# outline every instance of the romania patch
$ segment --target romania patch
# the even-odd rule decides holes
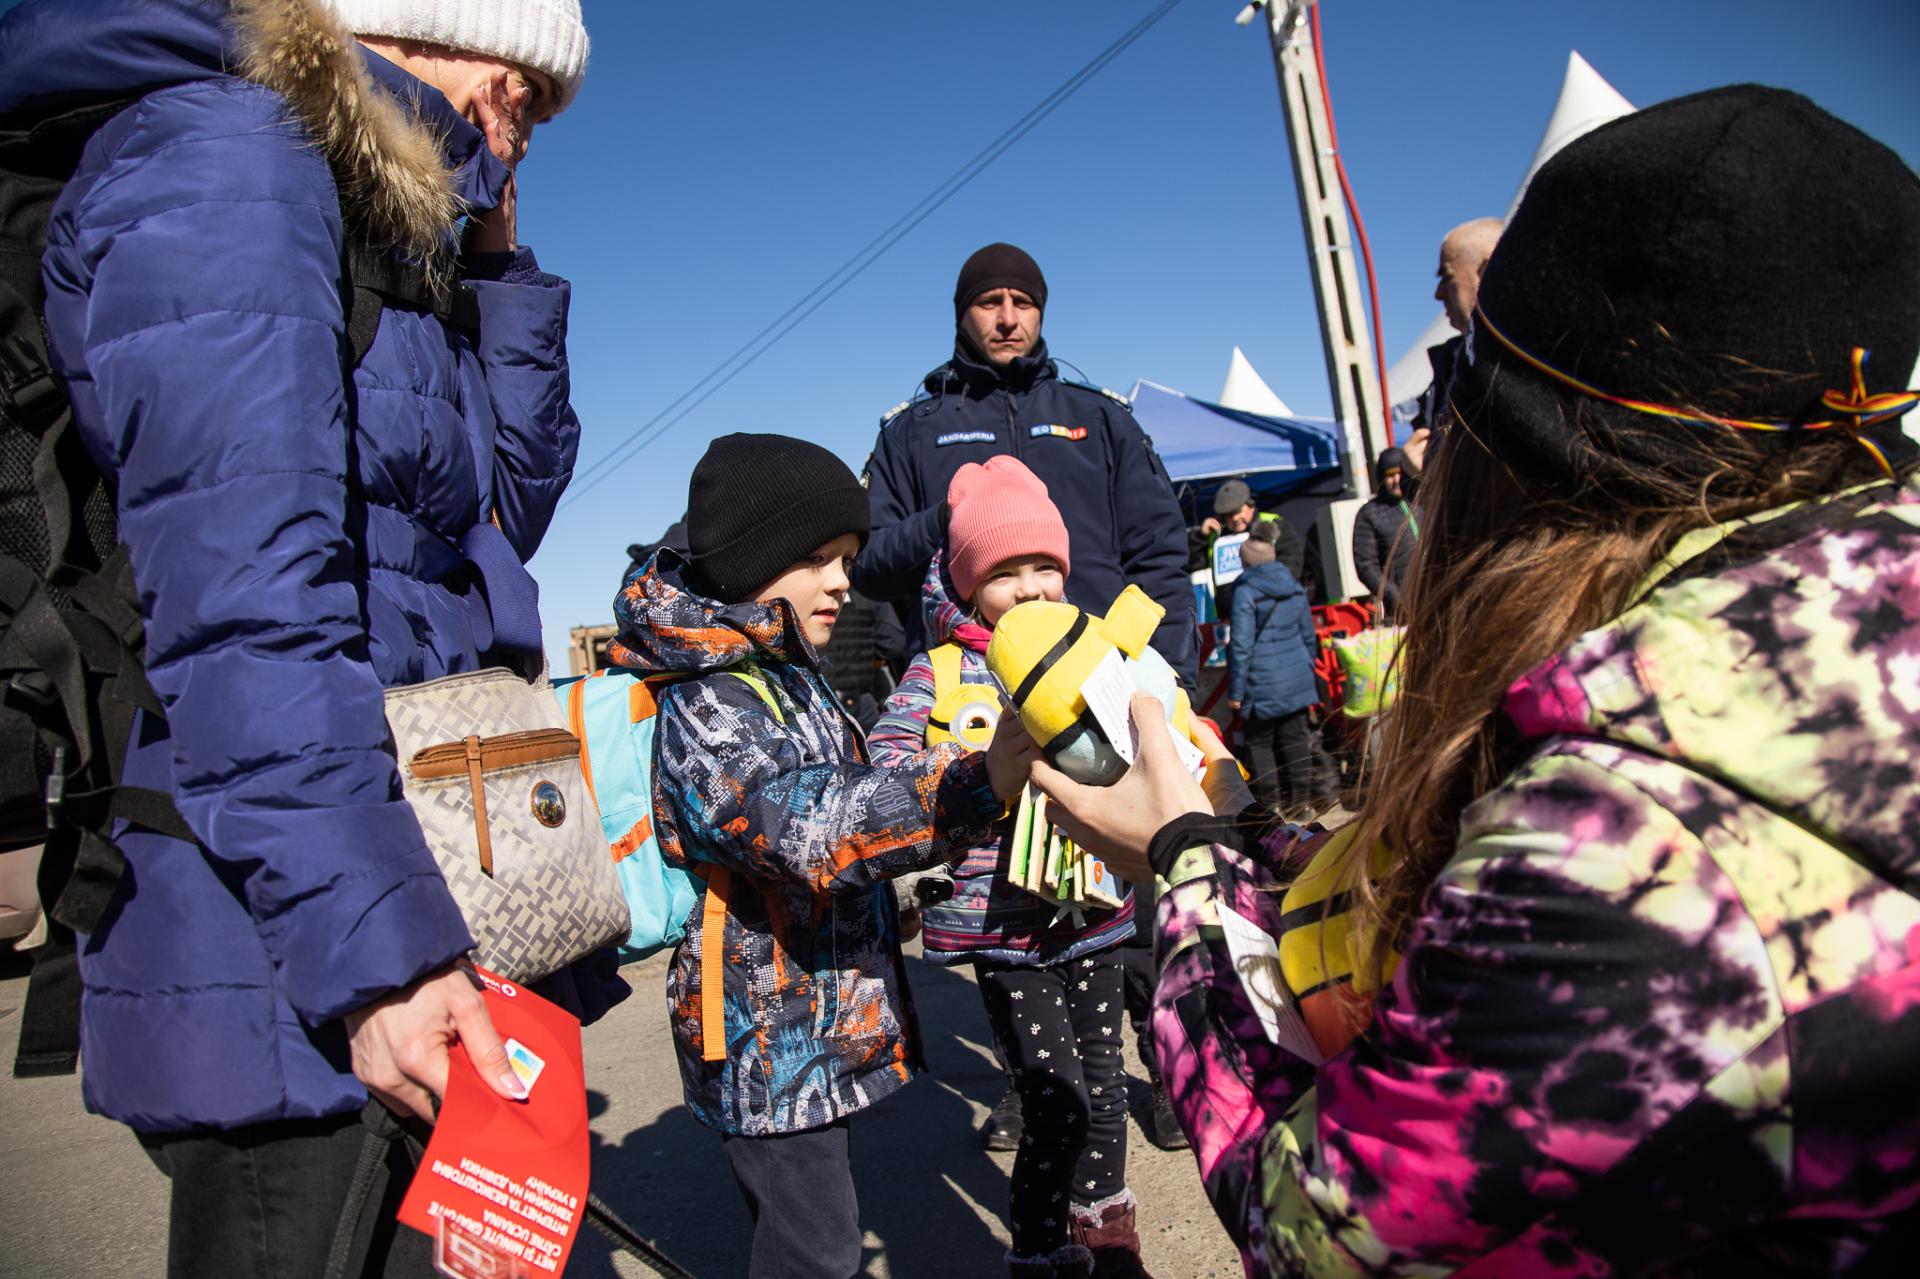
[[[1070,427],[1062,425],[1036,425],[1031,428],[1029,433],[1031,438],[1054,437],[1076,441],[1083,440],[1088,435],[1088,427]]]
[[[997,439],[995,432],[982,430],[948,432],[939,436],[936,441],[936,448],[963,443],[993,443]]]

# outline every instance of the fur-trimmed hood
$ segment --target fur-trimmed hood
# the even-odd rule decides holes
[[[444,96],[357,43],[324,0],[97,0],[79,15],[70,0],[28,0],[0,19],[0,118],[21,119],[96,102],[229,75],[251,80],[281,95],[329,160],[348,224],[376,244],[392,245],[419,259],[443,252],[459,215],[497,205],[508,171],[486,148],[481,132],[454,111]]]

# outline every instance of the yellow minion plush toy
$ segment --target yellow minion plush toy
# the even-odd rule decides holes
[[[958,645],[949,643],[935,647],[928,654],[933,669],[936,698],[927,720],[926,745],[932,746],[945,741],[957,741],[973,750],[984,750],[991,740],[1001,712],[993,688],[984,684],[963,682],[961,650]]]
[[[1188,698],[1168,664],[1148,643],[1165,611],[1136,585],[1128,585],[1103,618],[1087,614],[1068,603],[1037,600],[1018,605],[1000,619],[987,652],[987,664],[1020,715],[1022,723],[1054,767],[1083,784],[1110,785],[1129,768],[1089,710],[1080,690],[1105,655],[1118,650],[1135,685],[1162,701],[1170,724],[1180,737],[1190,737],[1191,710]]]

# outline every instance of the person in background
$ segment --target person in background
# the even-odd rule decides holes
[[[915,601],[909,623],[918,626],[917,598],[930,561],[943,545],[949,512],[943,499],[959,467],[1001,455],[1015,456],[1045,483],[1072,534],[1077,569],[1076,592],[1101,609],[1129,584],[1137,584],[1167,610],[1152,642],[1190,689],[1196,678],[1196,630],[1190,581],[1184,571],[1184,518],[1163,467],[1122,396],[1060,378],[1040,331],[1049,294],[1047,282],[1032,257],[1013,245],[996,242],[973,253],[959,271],[953,298],[956,334],[952,359],[926,375],[919,395],[886,414],[866,469],[872,504],[873,535],[855,568],[855,586],[874,600]],[[926,637],[909,636],[919,648]]]
[[[1355,513],[1352,544],[1355,572],[1381,605],[1383,616],[1391,617],[1398,608],[1419,533],[1418,521],[1410,503],[1408,489],[1412,480],[1405,453],[1400,448],[1387,448],[1376,459],[1376,491]]]
[[[1920,343],[1920,180],[1898,155],[1797,95],[1746,84],[1651,106],[1576,139],[1538,171],[1488,268],[1451,398],[1457,418],[1421,489],[1425,535],[1407,591],[1401,693],[1384,720],[1384,755],[1356,825],[1331,840],[1265,839],[1211,808],[1157,734],[1117,786],[1089,792],[1036,764],[1066,828],[1127,873],[1167,876],[1157,935],[1165,966],[1154,1019],[1165,1069],[1214,1204],[1252,1275],[1793,1275],[1906,1276],[1920,1245],[1920,794],[1911,781],[1920,710],[1905,673],[1920,668],[1920,454],[1899,425],[1920,395],[1905,385]],[[1318,963],[1350,962],[1349,1023],[1313,1037],[1319,1063],[1267,1042],[1217,924],[1229,907]],[[1273,889],[1315,879],[1323,859],[1350,902],[1284,913]],[[1310,934],[1333,910],[1352,944],[1314,954]]]
[[[637,569],[647,563],[654,553],[663,547],[670,547],[683,556],[688,553],[688,539],[685,516],[684,515],[666,528],[658,541],[630,544],[627,549],[629,557],[629,570]]]
[[[925,958],[932,964],[973,964],[997,1045],[1006,1056],[1020,1100],[1023,1132],[1010,1183],[1008,1267],[1013,1279],[1143,1278],[1135,1197],[1126,1184],[1127,1092],[1121,1053],[1122,970],[1117,946],[1135,930],[1131,900],[1114,909],[1088,909],[1082,919],[1062,919],[1057,905],[1027,892],[1009,879],[1011,815],[956,866],[954,895],[924,911]],[[926,633],[954,659],[955,684],[943,688],[934,652],[916,655],[869,743],[875,764],[884,766],[909,760],[927,748],[930,723],[973,689],[993,701],[998,696],[984,656],[995,626],[1008,611],[1031,600],[1062,600],[1070,566],[1068,532],[1044,485],[1016,459],[1001,456],[961,468],[949,488],[948,545],[931,567],[924,591]]]
[[[1293,818],[1316,796],[1309,709],[1320,700],[1313,666],[1318,643],[1304,590],[1291,572],[1276,560],[1274,544],[1256,533],[1242,546],[1243,571],[1235,590],[1228,648],[1229,705],[1243,717],[1243,733],[1254,794],[1267,809]]]
[[[128,864],[101,928],[81,942],[83,1090],[88,1108],[129,1124],[170,1184],[169,1274],[319,1276],[370,1143],[360,1117],[368,1095],[431,1124],[456,1039],[489,1087],[522,1097],[466,956],[474,942],[402,792],[382,691],[490,664],[539,662],[537,620],[510,635],[479,586],[531,593],[525,569],[572,474],[580,427],[568,403],[567,283],[543,271],[516,231],[517,168],[533,138],[580,90],[590,46],[575,0],[490,0],[432,7],[389,0],[260,0],[235,5],[166,0],[30,0],[0,18],[0,113],[10,130],[84,105],[129,102],[95,132],[52,211],[43,263],[47,343],[88,451],[106,474],[139,588],[148,678],[166,717],[142,716],[124,767],[128,784],[169,794],[193,842],[135,828],[119,837]],[[341,250],[350,243],[370,257],[418,264],[476,304],[478,330],[409,306],[384,307],[371,343],[352,364]],[[368,1274],[430,1275],[432,1241],[392,1222],[412,1164],[394,1142],[392,1179],[365,1262]],[[603,986],[566,983],[571,1010],[589,1019],[626,988],[610,975]]]
[[[1272,533],[1268,540],[1275,546],[1278,561],[1300,580],[1305,572],[1305,546],[1299,534],[1283,515],[1259,511],[1247,481],[1231,478],[1217,489],[1213,505],[1214,513],[1189,533],[1190,570],[1211,570],[1214,543],[1223,535],[1246,533],[1261,527],[1271,527]],[[1229,604],[1223,600],[1221,606],[1223,617]]]
[[[1076,596],[1104,609],[1129,584],[1137,584],[1167,610],[1152,642],[1190,690],[1196,686],[1198,651],[1192,585],[1185,571],[1184,518],[1164,469],[1122,396],[1061,379],[1041,332],[1050,290],[1037,262],[1017,246],[996,242],[974,252],[959,270],[953,298],[956,331],[952,359],[926,375],[918,395],[886,414],[866,469],[872,504],[872,536],[854,568],[854,586],[874,599],[915,602],[908,619],[909,642],[924,648],[917,598],[932,558],[943,547],[951,511],[944,499],[958,469],[1001,455],[1014,455],[1044,482],[1072,537]],[[1129,1011],[1144,1019],[1153,977],[1151,949],[1143,926],[1126,950]],[[981,1130],[984,1143],[997,1149],[1012,1135],[1017,1094],[1010,1088]],[[1172,1143],[1183,1140],[1165,1104],[1156,1104],[1155,1131]],[[1151,1071],[1142,1019],[1135,1025]]]
[[[1425,466],[1425,454],[1432,432],[1440,428],[1440,413],[1448,401],[1448,393],[1457,356],[1463,345],[1483,273],[1505,227],[1499,218],[1483,217],[1456,226],[1443,237],[1436,274],[1435,300],[1439,301],[1456,336],[1428,349],[1432,377],[1428,388],[1419,395],[1412,422],[1413,432],[1405,449],[1415,473]]]
[[[846,708],[864,732],[871,732],[896,684],[881,648],[884,623],[894,622],[892,609],[850,590],[844,602],[831,638],[819,654],[823,672]]]

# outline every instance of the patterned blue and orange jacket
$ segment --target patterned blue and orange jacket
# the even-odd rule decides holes
[[[1222,903],[1274,930],[1274,881],[1289,878],[1292,849],[1246,842],[1189,848],[1175,861],[1157,919],[1162,968],[1153,1019],[1159,1062],[1217,1211],[1257,1276],[1621,1276],[1909,1273],[1920,1189],[1920,705],[1920,487],[1909,481],[1779,513],[1712,547],[1718,529],[1682,541],[1675,570],[1645,598],[1516,682],[1502,706],[1513,739],[1508,776],[1463,813],[1456,853],[1426,895],[1368,1031],[1317,1068],[1266,1042],[1215,925]]]
[[[688,675],[660,692],[655,767],[655,822],[663,857],[690,867],[725,866],[733,873],[723,938],[707,937],[698,909],[672,959],[666,990],[684,1091],[695,1118],[730,1135],[763,1136],[817,1127],[862,1109],[905,1084],[919,1063],[918,1036],[899,952],[897,908],[889,879],[950,860],[984,835],[1003,807],[991,792],[983,758],[951,745],[883,767],[868,765],[855,726],[845,717],[786,601],[722,606],[685,588],[676,553],[662,550],[629,576],[614,604],[620,631],[609,656],[624,667]],[[725,1061],[703,1061],[701,957],[709,945],[724,946]],[[748,682],[722,673],[751,661],[781,710],[778,717]]]
[[[1121,909],[1087,911],[1085,924],[1053,923],[1059,909],[1013,885],[1007,878],[1012,818],[1007,818],[967,853],[955,870],[955,894],[947,901],[927,909],[923,916],[924,955],[930,963],[951,964],[984,960],[1032,966],[1053,965],[1116,945],[1134,935],[1131,888]],[[874,761],[884,765],[903,761],[926,748],[927,721],[936,701],[935,680],[929,654],[922,652],[911,662],[868,740]],[[924,631],[935,645],[949,642],[968,615],[953,601],[956,591],[944,571],[944,555],[935,555],[922,589]],[[993,686],[984,655],[962,645],[961,683]]]

